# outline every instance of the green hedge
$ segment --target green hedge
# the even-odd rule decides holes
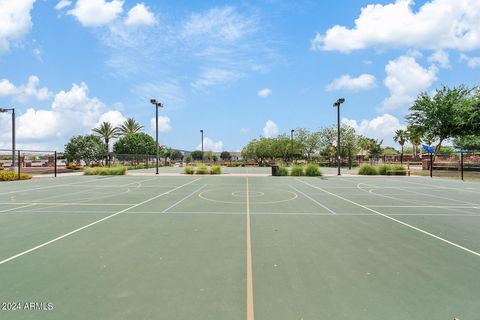
[[[185,166],[184,172],[185,174],[189,174],[191,175],[195,173],[195,169],[193,167],[189,166],[187,166],[186,168]]]
[[[358,174],[361,175],[377,175],[378,173],[378,171],[376,167],[368,164],[365,164],[361,165],[358,171]]]
[[[4,171],[0,172],[0,181],[7,181],[24,180],[28,180],[32,179],[32,176],[28,174],[22,173],[20,175],[20,179],[18,179],[18,174],[15,172],[11,171],[3,172]]]
[[[90,167],[85,170],[84,174],[87,175],[125,175],[127,170],[127,167],[123,166],[116,166],[114,167]]]
[[[402,165],[396,164],[386,164],[378,166],[374,166],[367,164],[363,164],[360,168],[358,172],[359,175],[401,175],[403,176],[407,174],[406,168]]]
[[[210,173],[209,172],[208,168],[204,165],[199,165],[201,166],[197,167],[195,173],[198,174],[202,175],[206,174]]]
[[[305,175],[308,176],[312,177],[317,176],[322,176],[322,173],[317,164],[308,164],[305,170]]]
[[[292,167],[290,175],[293,176],[304,176],[305,174],[305,172],[303,166],[296,165]]]
[[[222,172],[221,167],[219,166],[213,166],[210,171],[210,174],[214,175],[217,174],[221,174]]]

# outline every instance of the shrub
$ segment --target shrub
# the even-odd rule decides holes
[[[194,170],[195,171],[193,167],[187,166],[186,168],[185,166],[184,173],[186,174],[190,174],[190,175],[194,174]]]
[[[377,173],[380,175],[386,175],[390,174],[389,171],[392,170],[392,166],[390,165],[385,164],[377,167]]]
[[[308,164],[305,171],[306,176],[311,176],[309,177],[316,176],[321,176],[322,174],[322,172],[320,170],[318,165],[316,164]]]
[[[221,174],[221,167],[219,166],[213,166],[211,169],[210,173],[213,175],[214,174]]]
[[[4,170],[4,167],[2,166],[0,166],[0,171]]]
[[[123,166],[116,166],[114,167],[91,167],[86,169],[85,171],[85,175],[125,175],[127,170],[127,167]]]
[[[277,170],[277,172],[276,176],[288,176],[288,169],[286,167],[280,166],[279,166]]]
[[[201,165],[196,168],[196,174],[208,174],[209,172],[208,168],[204,165]]]
[[[290,176],[304,176],[305,174],[303,166],[296,165],[292,168]]]
[[[75,163],[69,163],[66,167],[67,169],[74,170],[80,170],[82,168],[81,165],[79,165]]]
[[[22,173],[20,175],[20,179],[18,179],[18,175],[16,172],[10,171],[6,171],[8,172],[0,172],[0,181],[8,181],[23,180],[27,180],[32,179],[32,176],[28,174]]]
[[[360,166],[358,173],[360,175],[377,175],[378,173],[377,169],[373,166],[368,164],[364,164]]]
[[[390,170],[392,170],[392,172],[387,173],[390,175],[405,175],[407,174],[406,170],[404,166],[399,164],[395,164],[397,165],[392,165]]]

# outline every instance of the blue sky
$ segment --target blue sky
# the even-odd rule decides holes
[[[355,127],[360,134],[382,139],[385,145],[392,145],[392,131],[403,126],[408,106],[420,91],[432,92],[441,85],[479,85],[480,55],[480,0],[384,1],[339,0],[335,1],[158,1],[82,0],[76,1],[20,0],[16,1],[0,0],[0,106],[17,108],[18,143],[21,148],[61,149],[72,135],[89,133],[91,128],[105,120],[117,123],[128,117],[133,117],[143,124],[147,132],[153,133],[151,125],[154,110],[147,100],[155,98],[163,103],[160,139],[163,144],[183,149],[196,149],[200,140],[199,129],[205,129],[207,149],[238,151],[248,140],[261,136],[273,136],[297,127],[319,128],[336,124],[336,111],[331,105],[339,96],[347,99],[341,110],[343,121]],[[0,148],[10,148],[10,121],[7,114],[0,114]]]

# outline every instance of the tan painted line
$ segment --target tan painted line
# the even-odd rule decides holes
[[[347,202],[365,209],[378,215],[390,220],[398,223],[404,226],[417,231],[431,237],[462,250],[472,254],[476,256],[480,257],[480,253],[470,249],[431,233],[418,227],[416,227],[400,220],[394,218],[388,215],[375,210],[360,204],[348,199],[336,194],[330,192],[324,189],[301,180],[296,178],[297,181],[331,195]]]
[[[248,175],[247,173],[246,182],[246,213],[247,222],[246,220],[247,242],[247,316],[246,320],[254,320],[254,310],[253,289],[253,272],[252,259],[251,238],[251,234],[250,211],[249,186]]]

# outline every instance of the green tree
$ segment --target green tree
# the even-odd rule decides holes
[[[119,129],[115,127],[114,128],[110,122],[102,122],[99,127],[92,129],[95,135],[96,135],[104,140],[106,148],[106,161],[108,164],[109,160],[109,141],[114,138],[118,137]]]
[[[171,155],[170,153],[170,158],[173,160],[179,160],[183,159],[183,154],[178,150],[172,150]]]
[[[375,161],[379,161],[378,160],[382,153],[382,149],[381,145],[383,142],[383,140],[369,139],[370,141],[369,155],[371,162]]]
[[[131,133],[124,136],[117,141],[114,145],[114,152],[117,154],[125,154],[134,155],[132,154],[141,155],[156,155],[156,144],[154,139],[149,135],[145,133],[141,132],[142,133]]]
[[[407,131],[402,129],[397,129],[399,130],[396,130],[394,135],[393,138],[394,141],[399,143],[401,147],[400,161],[403,165],[403,160],[404,146],[407,141],[408,133]]]
[[[198,160],[202,160],[202,151],[198,150],[196,150],[192,152],[191,151],[190,156],[191,156],[193,160],[198,161]]]
[[[458,136],[453,138],[453,145],[457,148],[462,150],[475,151],[480,150],[480,136],[478,135],[466,135],[462,136]]]
[[[105,148],[101,140],[98,136],[92,135],[86,135],[82,136],[73,136],[65,146],[65,157],[68,162],[74,162],[79,163],[82,161],[88,166],[92,165],[91,164],[100,162],[105,156]]]
[[[299,143],[302,150],[302,156],[305,156],[310,161],[311,156],[320,149],[320,142],[321,144],[320,138],[321,132],[312,132],[306,128],[296,128],[294,132],[294,136],[295,140]]]
[[[123,136],[134,133],[137,133],[143,130],[143,126],[133,118],[127,118],[129,119],[125,120],[123,124],[119,126],[118,130],[120,135],[124,135]]]
[[[413,156],[416,158],[419,154],[419,147],[422,142],[422,136],[421,132],[416,131],[415,128],[409,127],[407,127],[407,135],[408,139],[411,143],[413,147]]]
[[[474,89],[463,86],[451,88],[444,86],[431,97],[426,93],[421,93],[410,108],[411,113],[407,117],[409,126],[413,128],[428,140],[437,141],[435,151],[435,155],[437,155],[444,141],[455,136],[462,136],[474,130],[478,125],[469,120],[472,115],[472,99],[471,95]]]
[[[223,161],[227,161],[231,160],[232,156],[231,156],[230,152],[226,151],[222,151],[224,152],[221,152],[220,157]]]

